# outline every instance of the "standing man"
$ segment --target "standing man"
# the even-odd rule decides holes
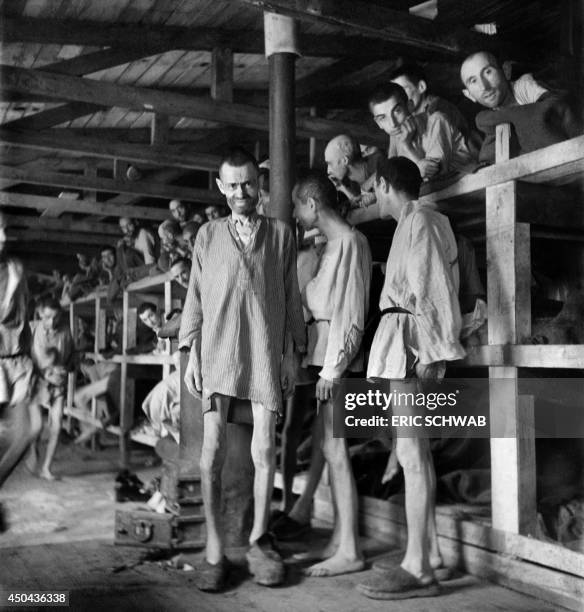
[[[305,352],[305,331],[297,279],[294,237],[290,228],[280,221],[258,215],[258,166],[254,157],[244,149],[235,148],[221,161],[217,184],[231,211],[231,215],[204,225],[197,235],[193,252],[192,270],[179,335],[179,347],[190,347],[190,357],[184,378],[190,392],[202,400],[204,431],[200,464],[207,533],[206,557],[197,574],[197,584],[202,590],[216,591],[222,587],[227,572],[220,516],[221,472],[225,456],[226,423],[230,402],[234,398],[251,400],[254,426],[250,450],[255,468],[254,493],[254,519],[247,556],[250,570],[259,584],[271,586],[283,582],[284,566],[267,533],[267,527],[275,464],[275,427],[277,416],[282,413],[283,394],[290,394],[294,389],[295,367],[292,343],[301,352]]]
[[[443,377],[446,361],[461,359],[466,354],[459,341],[461,318],[458,300],[458,270],[456,241],[447,218],[436,211],[434,206],[417,203],[422,180],[418,167],[408,159],[397,157],[381,160],[378,165],[375,189],[381,217],[393,216],[397,224],[387,262],[385,281],[380,300],[381,319],[371,347],[367,377],[386,380],[397,393],[417,394],[420,380],[436,380]],[[408,535],[406,552],[401,565],[377,574],[356,587],[367,596],[378,599],[399,599],[437,595],[439,590],[432,568],[441,565],[438,549],[430,551],[430,542],[435,540],[432,515],[435,474],[427,439],[415,437],[404,427],[395,430],[397,458],[403,469],[405,482],[405,507]],[[420,414],[424,407],[400,404],[392,406],[393,414],[409,416]]]
[[[331,486],[337,511],[336,537],[333,545],[329,547],[330,556],[307,570],[309,576],[332,576],[361,570],[365,566],[358,542],[357,494],[345,438],[333,438],[333,409],[332,396],[333,382],[351,372],[363,372],[364,363],[361,345],[368,306],[372,260],[367,238],[344,220],[336,210],[337,196],[333,184],[321,173],[311,172],[298,181],[293,189],[294,214],[305,230],[317,228],[327,239],[316,276],[303,289],[303,304],[312,316],[308,332],[308,350],[303,364],[317,375],[316,396],[319,403],[317,420],[313,431],[322,433],[313,437],[313,444],[320,442],[330,470]]]
[[[472,172],[476,167],[476,161],[469,150],[461,132],[440,112],[412,114],[407,94],[403,87],[395,83],[389,83],[378,88],[369,98],[369,108],[378,126],[390,136],[388,157],[403,156],[417,164],[423,179],[428,180],[456,172]]]
[[[36,414],[31,411],[29,403],[33,371],[33,365],[29,356],[31,336],[28,320],[28,290],[22,262],[9,256],[6,250],[7,240],[7,218],[0,210],[0,435],[3,444],[0,456],[0,486],[2,485],[26,449],[39,433],[42,425]]]
[[[37,307],[40,320],[33,330],[32,357],[37,375],[37,383],[35,396],[33,400],[34,409],[41,415],[41,405],[47,405],[49,409],[49,437],[44,461],[39,472],[40,477],[49,480],[56,480],[50,469],[55,454],[60,433],[66,395],[67,373],[74,370],[74,344],[68,323],[62,315],[62,310],[58,301],[51,297],[42,299]],[[36,444],[32,444],[29,465],[32,470],[36,470]]]

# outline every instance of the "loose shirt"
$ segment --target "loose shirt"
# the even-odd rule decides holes
[[[65,366],[70,372],[73,366],[74,350],[74,342],[69,327],[65,324],[60,324],[56,329],[46,330],[40,322],[36,322],[33,332],[32,348],[31,355],[34,364],[37,370],[41,372],[52,364],[52,358],[47,355],[47,350],[54,347],[57,351],[58,357],[54,365],[59,366]]]
[[[342,376],[345,371],[363,371],[363,355],[360,349],[365,327],[365,320],[368,310],[372,260],[369,245],[364,235],[353,228],[345,234],[327,242],[321,258],[316,276],[307,284],[302,294],[303,304],[311,312],[314,322],[308,327],[308,350],[303,364],[321,366],[320,377],[331,381]]]
[[[154,431],[159,437],[163,437],[169,434],[178,442],[180,423],[180,403],[179,399],[180,381],[180,374],[178,370],[175,370],[156,385],[150,392],[145,399],[142,405],[142,409],[146,415]]]
[[[305,346],[305,330],[297,277],[294,239],[290,227],[278,220],[255,215],[252,221],[252,233],[248,244],[244,246],[238,234],[232,217],[218,219],[204,225],[196,236],[190,279],[179,335],[179,347],[189,347],[194,343],[197,350],[191,351],[191,359],[199,360],[203,382],[203,399],[217,393],[261,403],[268,409],[280,412],[282,405],[280,370],[287,332],[302,351]]]
[[[406,309],[412,314],[389,313],[382,317],[372,343],[367,374],[370,377],[397,379],[405,377],[412,362],[412,356],[424,364],[445,360],[455,360],[464,357],[465,352],[459,341],[461,326],[461,317],[458,299],[458,289],[459,285],[456,242],[448,219],[436,211],[433,206],[412,201],[405,206],[400,216],[387,261],[385,280],[379,304],[380,311],[394,306]]]
[[[30,348],[30,330],[27,315],[27,306],[28,292],[26,279],[21,261],[13,259],[0,260],[0,358],[28,353]]]
[[[453,171],[466,172],[472,172],[476,167],[476,161],[470,151],[461,132],[440,111],[431,114],[421,113],[412,116],[416,126],[416,132],[412,141],[412,147],[425,159],[431,159],[439,162],[440,166],[438,175],[448,174]],[[390,138],[388,157],[403,156],[408,158],[415,162],[405,144],[395,138]]]

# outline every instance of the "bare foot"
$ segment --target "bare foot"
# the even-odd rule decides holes
[[[392,451],[389,457],[384,473],[382,477],[382,484],[389,482],[399,473],[400,469],[398,462],[396,453]]]
[[[58,476],[53,475],[48,469],[44,469],[39,473],[39,477],[48,481],[55,481],[60,480],[60,477]]]
[[[297,553],[292,556],[292,560],[301,562],[312,561],[319,561],[326,560],[332,557],[337,553],[338,545],[336,542],[330,541],[325,548],[319,548],[301,553]]]
[[[338,552],[332,557],[310,567],[304,571],[305,575],[316,577],[326,577],[350,573],[357,572],[363,570],[365,566],[364,560],[360,558],[350,559]]]

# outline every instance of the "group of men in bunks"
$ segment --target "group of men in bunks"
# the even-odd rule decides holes
[[[156,260],[154,235],[130,219],[119,220],[123,236],[117,248],[103,248],[100,264],[79,260],[83,275],[71,284],[79,287],[90,278],[105,278],[114,297],[121,287],[160,268],[187,289],[184,310],[170,321],[181,350],[190,352],[184,382],[203,410],[203,440],[200,464],[207,534],[204,560],[196,569],[196,585],[204,591],[222,590],[230,567],[225,555],[221,517],[221,473],[226,454],[226,427],[232,398],[250,400],[254,426],[250,450],[254,466],[254,517],[247,560],[256,583],[269,586],[284,582],[284,566],[273,538],[293,539],[308,527],[312,499],[324,465],[328,464],[336,517],[333,537],[307,575],[330,576],[359,571],[366,567],[357,532],[358,500],[346,440],[334,436],[333,381],[349,376],[381,381],[392,389],[413,395],[423,382],[443,379],[447,362],[462,358],[463,313],[475,314],[476,299],[484,296],[469,243],[455,236],[447,218],[430,205],[418,200],[422,183],[475,171],[483,163],[494,163],[494,125],[501,121],[513,124],[517,151],[525,152],[581,133],[579,121],[562,96],[544,88],[529,74],[511,82],[492,53],[480,52],[469,56],[460,67],[464,95],[486,108],[477,122],[487,135],[483,140],[453,104],[431,93],[426,78],[418,67],[405,65],[371,95],[368,106],[378,126],[390,137],[388,153],[363,147],[347,133],[330,140],[324,154],[327,171],[300,171],[291,194],[295,219],[305,234],[297,256],[295,235],[287,224],[269,217],[269,167],[261,167],[245,149],[235,147],[221,160],[217,185],[231,213],[222,217],[217,206],[207,209],[207,224],[176,199],[169,203],[172,218],[159,225],[160,255]],[[438,547],[434,510],[436,479],[428,441],[395,429],[391,469],[403,468],[408,539],[403,559],[383,559],[357,587],[366,597],[381,599],[433,596],[440,592],[438,580],[449,576]],[[25,276],[19,262],[3,254],[0,265],[0,373],[0,405],[15,423],[0,461],[1,483],[38,432],[38,417],[30,410],[29,381],[34,376],[52,380],[51,368],[68,365],[65,353],[43,369],[30,359]],[[347,209],[378,204],[380,218],[393,218],[397,223],[385,269],[373,339],[366,356],[362,342],[370,311],[371,252],[366,237],[346,221]],[[310,472],[304,493],[294,504],[291,495],[298,426],[312,402],[317,401]],[[176,372],[173,380],[150,395],[145,411],[159,433],[177,437]],[[285,418],[283,464],[285,497],[282,510],[270,513],[276,458],[276,423]],[[159,334],[163,323],[154,304],[142,305],[139,319]],[[421,408],[408,404],[393,407],[397,415],[416,416]],[[171,415],[153,404],[158,396],[167,400]]]

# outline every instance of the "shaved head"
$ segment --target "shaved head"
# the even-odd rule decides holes
[[[460,74],[464,86],[463,94],[472,101],[488,108],[495,109],[512,104],[514,99],[511,88],[506,76],[497,59],[491,52],[482,51],[468,56],[462,64]]]

